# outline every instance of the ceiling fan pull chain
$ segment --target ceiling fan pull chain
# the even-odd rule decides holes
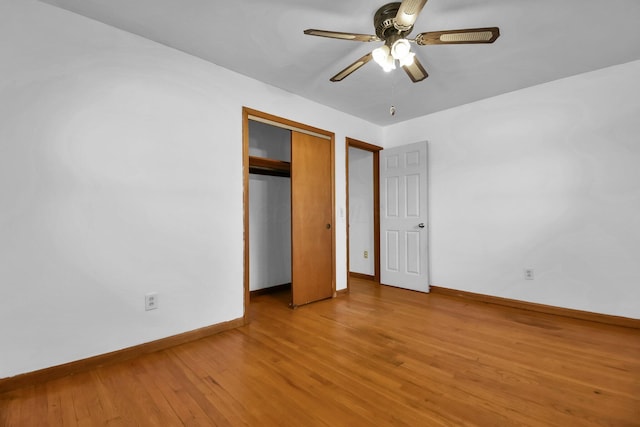
[[[391,89],[391,104],[392,104],[389,110],[389,112],[391,116],[395,116],[397,110],[394,104],[395,96],[395,92],[396,80],[391,75],[392,80]]]

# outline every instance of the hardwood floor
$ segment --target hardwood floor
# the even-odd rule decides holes
[[[287,308],[288,294],[262,295],[252,300],[249,325],[201,340],[125,362],[0,395],[0,426],[212,426],[266,426],[270,425],[303,426],[640,426],[640,330],[601,324],[473,302],[449,296],[417,293],[352,279],[351,294],[335,299],[318,302],[292,310]]]

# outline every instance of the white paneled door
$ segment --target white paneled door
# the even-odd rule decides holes
[[[383,284],[424,292],[429,292],[427,204],[427,141],[389,149],[385,149],[380,152],[380,226],[381,239],[380,280]]]

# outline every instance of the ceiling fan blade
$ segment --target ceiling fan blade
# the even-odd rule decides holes
[[[415,23],[419,14],[428,0],[403,0],[396,15],[394,25],[398,30],[405,31],[409,30]]]
[[[415,40],[418,45],[431,45],[454,44],[492,43],[500,36],[499,28],[494,27],[485,28],[465,29],[430,32],[425,32],[417,35]]]
[[[357,70],[368,62],[372,59],[372,53],[368,53],[338,73],[329,80],[333,82],[337,82],[342,80]]]
[[[407,74],[414,83],[420,82],[428,77],[428,74],[422,65],[416,57],[414,57],[414,62],[410,65],[404,66],[402,67]]]
[[[374,35],[361,34],[330,31],[314,29],[308,29],[304,31],[304,34],[323,37],[339,39],[366,42],[381,41],[378,37]]]

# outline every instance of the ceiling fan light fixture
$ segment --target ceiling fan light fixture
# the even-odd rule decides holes
[[[380,66],[384,67],[387,62],[387,58],[389,57],[389,53],[390,51],[388,45],[384,45],[378,48],[377,48],[372,51],[372,55],[375,62],[379,64]]]
[[[411,52],[410,52],[398,61],[401,67],[409,66],[413,65],[415,57],[415,53]]]
[[[384,64],[381,64],[383,69],[385,72],[389,72],[396,69],[395,61],[391,55],[388,55],[385,60]]]
[[[395,60],[401,60],[411,53],[411,47],[409,41],[403,38],[395,41],[391,48],[391,54]]]
[[[421,46],[428,45],[440,45],[493,43],[500,35],[499,27],[473,28],[451,30],[423,32],[412,38],[407,38],[412,31],[415,23],[427,0],[402,0],[383,5],[374,13],[373,22],[376,35],[311,29],[305,30],[303,34],[330,38],[363,42],[383,42],[382,46],[374,49],[330,79],[333,82],[342,80],[373,59],[384,71],[389,72],[400,66],[414,83],[422,81],[429,76],[416,54],[412,52],[411,43]]]

